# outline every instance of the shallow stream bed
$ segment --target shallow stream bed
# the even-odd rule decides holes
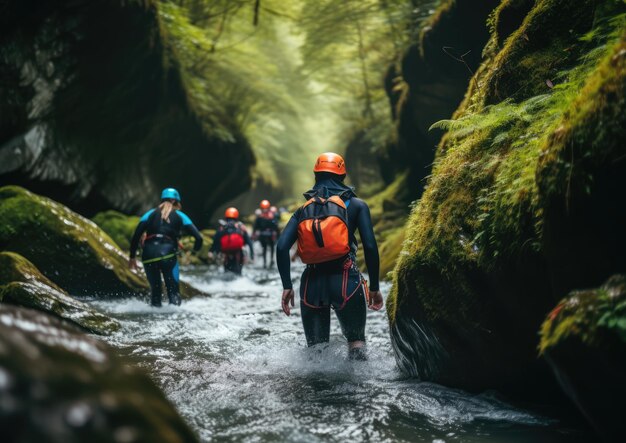
[[[147,369],[203,441],[240,441],[253,442],[276,441],[300,442],[333,441],[420,442],[568,442],[585,441],[581,432],[566,426],[554,419],[508,405],[495,393],[471,394],[405,378],[396,368],[389,338],[385,313],[368,311],[367,329],[369,362],[346,361],[346,345],[334,318],[330,344],[323,349],[305,349],[298,308],[290,318],[285,317],[279,306],[281,288],[277,272],[253,268],[244,269],[244,277],[228,280],[214,268],[203,267],[183,270],[190,281],[211,295],[183,302],[181,307],[152,308],[140,300],[96,301],[92,303],[124,324],[122,330],[107,340],[135,363]]]

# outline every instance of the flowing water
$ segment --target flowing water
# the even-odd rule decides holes
[[[107,340],[136,363],[146,368],[203,441],[278,441],[301,442],[333,441],[502,442],[557,442],[583,441],[578,432],[567,428],[556,421],[507,404],[494,393],[474,395],[428,383],[423,383],[403,377],[396,367],[392,353],[385,312],[368,312],[367,327],[369,362],[346,361],[346,345],[334,317],[330,344],[320,349],[305,349],[298,308],[290,317],[284,316],[279,306],[281,287],[277,272],[251,268],[244,269],[244,276],[230,281],[213,267],[186,269],[182,274],[210,295],[185,301],[181,307],[153,308],[138,300],[93,301],[99,308],[118,319],[123,325],[122,331]]]

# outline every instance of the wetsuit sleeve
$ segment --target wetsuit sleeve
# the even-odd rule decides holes
[[[357,224],[364,252],[366,265],[370,280],[370,289],[373,291],[379,291],[379,253],[374,232],[369,208],[365,202],[361,202],[361,206],[358,215]]]
[[[140,239],[143,233],[147,230],[148,220],[150,216],[154,212],[154,208],[144,214],[141,218],[131,239],[130,248],[130,258],[133,259],[136,257],[136,252],[138,248]]]
[[[281,277],[282,283],[284,289],[292,289],[292,285],[290,265],[290,250],[297,239],[297,230],[298,222],[295,214],[293,215],[283,231],[277,243],[276,254],[277,266]]]
[[[248,230],[243,229],[243,235],[245,244],[249,247],[250,255],[250,257],[253,261],[254,257],[254,252],[253,243],[247,231]]]

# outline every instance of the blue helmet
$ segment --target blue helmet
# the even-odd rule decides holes
[[[167,188],[162,191],[161,196],[161,200],[168,199],[173,199],[179,201],[181,201],[180,195],[178,191],[176,189],[172,188]]]

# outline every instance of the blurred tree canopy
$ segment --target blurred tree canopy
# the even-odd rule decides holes
[[[242,131],[250,142],[258,160],[254,173],[256,179],[284,189],[306,186],[310,177],[310,167],[319,152],[331,150],[341,151],[354,132],[364,130],[375,148],[385,141],[392,123],[383,84],[383,77],[389,65],[396,61],[401,51],[411,41],[417,22],[437,1],[428,0],[158,0],[161,31],[168,45],[169,63],[176,63],[187,90],[189,103],[201,120],[207,132],[222,139],[231,139],[235,129]]]

